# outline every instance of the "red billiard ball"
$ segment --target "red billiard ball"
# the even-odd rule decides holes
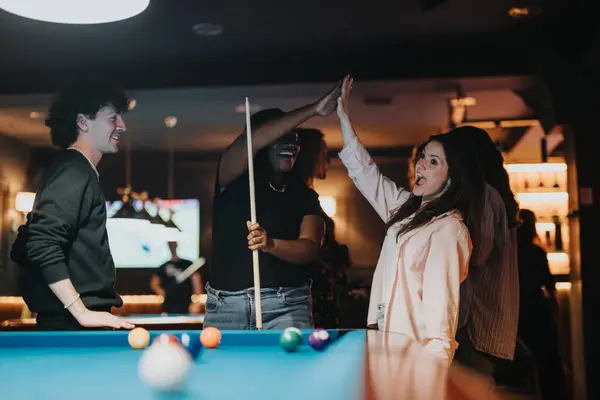
[[[162,333],[154,339],[153,344],[170,344],[181,345],[181,342],[174,335],[170,334]]]

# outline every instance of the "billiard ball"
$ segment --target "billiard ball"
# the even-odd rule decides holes
[[[145,383],[154,389],[161,391],[177,391],[182,387],[186,380],[191,363],[191,359],[188,353],[182,346],[169,343],[151,346],[143,352],[139,360],[138,367],[138,377]]]
[[[180,341],[182,345],[188,352],[193,361],[199,356],[202,351],[203,347],[198,337],[191,335],[187,333],[183,333],[180,337]]]
[[[281,333],[279,342],[281,347],[288,352],[295,352],[298,345],[300,345],[302,341],[301,336],[301,332],[294,328],[287,328]]]
[[[302,332],[297,328],[293,327],[289,327],[285,329],[285,331],[289,331],[294,333],[296,335],[299,342],[299,345],[302,341]]]
[[[150,336],[149,332],[145,329],[140,327],[137,327],[130,331],[128,335],[128,341],[131,347],[135,349],[143,349],[147,347],[150,341]]]
[[[212,327],[208,327],[203,329],[200,336],[200,341],[205,347],[210,349],[215,348],[219,345],[221,341],[222,335],[219,329]]]
[[[172,335],[173,334],[162,333],[154,339],[153,344],[168,344],[181,345],[180,341],[178,340],[176,336]]]
[[[313,331],[309,337],[309,343],[315,350],[319,351],[324,349],[327,345],[329,341],[329,334],[326,330],[318,328]]]

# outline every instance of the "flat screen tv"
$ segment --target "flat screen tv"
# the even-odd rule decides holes
[[[128,224],[126,220],[116,220],[110,218],[123,206],[121,201],[107,202],[107,210],[108,216],[107,227],[109,238],[109,243],[116,268],[155,268],[169,260],[171,255],[167,241],[156,232],[150,225]],[[157,212],[166,222],[170,217],[170,212],[173,211],[172,220],[182,232],[178,236],[178,257],[194,261],[199,258],[200,225],[200,205],[197,199],[175,199],[173,200],[161,200],[158,205],[151,202],[146,202],[145,207],[150,215],[155,216]],[[142,200],[134,200],[133,205],[138,211],[142,208]]]

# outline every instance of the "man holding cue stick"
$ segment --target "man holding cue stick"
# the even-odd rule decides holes
[[[257,112],[246,121],[247,127],[223,153],[218,165],[213,205],[213,250],[209,281],[206,287],[207,299],[204,325],[224,329],[284,329],[291,326],[310,330],[313,326],[311,307],[309,264],[317,256],[324,232],[323,214],[316,192],[306,186],[292,170],[299,151],[296,129],[298,125],[316,116],[328,116],[335,111],[341,88],[339,83],[335,88],[315,102],[289,112],[278,109],[268,109]],[[249,167],[254,171],[253,178],[249,175]]]

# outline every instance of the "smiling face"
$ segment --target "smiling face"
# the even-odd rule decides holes
[[[415,183],[413,187],[413,194],[417,196],[434,196],[439,194],[444,188],[448,179],[448,166],[445,153],[442,144],[436,141],[431,141],[425,147],[416,164],[415,173]]]
[[[126,130],[126,126],[121,115],[111,106],[100,108],[93,120],[82,115],[79,116],[78,122],[78,126],[82,135],[86,136],[88,141],[90,141],[95,150],[102,154],[118,152],[118,148],[121,133]]]
[[[296,132],[292,132],[287,134],[269,146],[268,154],[270,162],[274,171],[277,172],[287,172],[291,171],[295,163],[300,148],[298,144],[298,137]]]

